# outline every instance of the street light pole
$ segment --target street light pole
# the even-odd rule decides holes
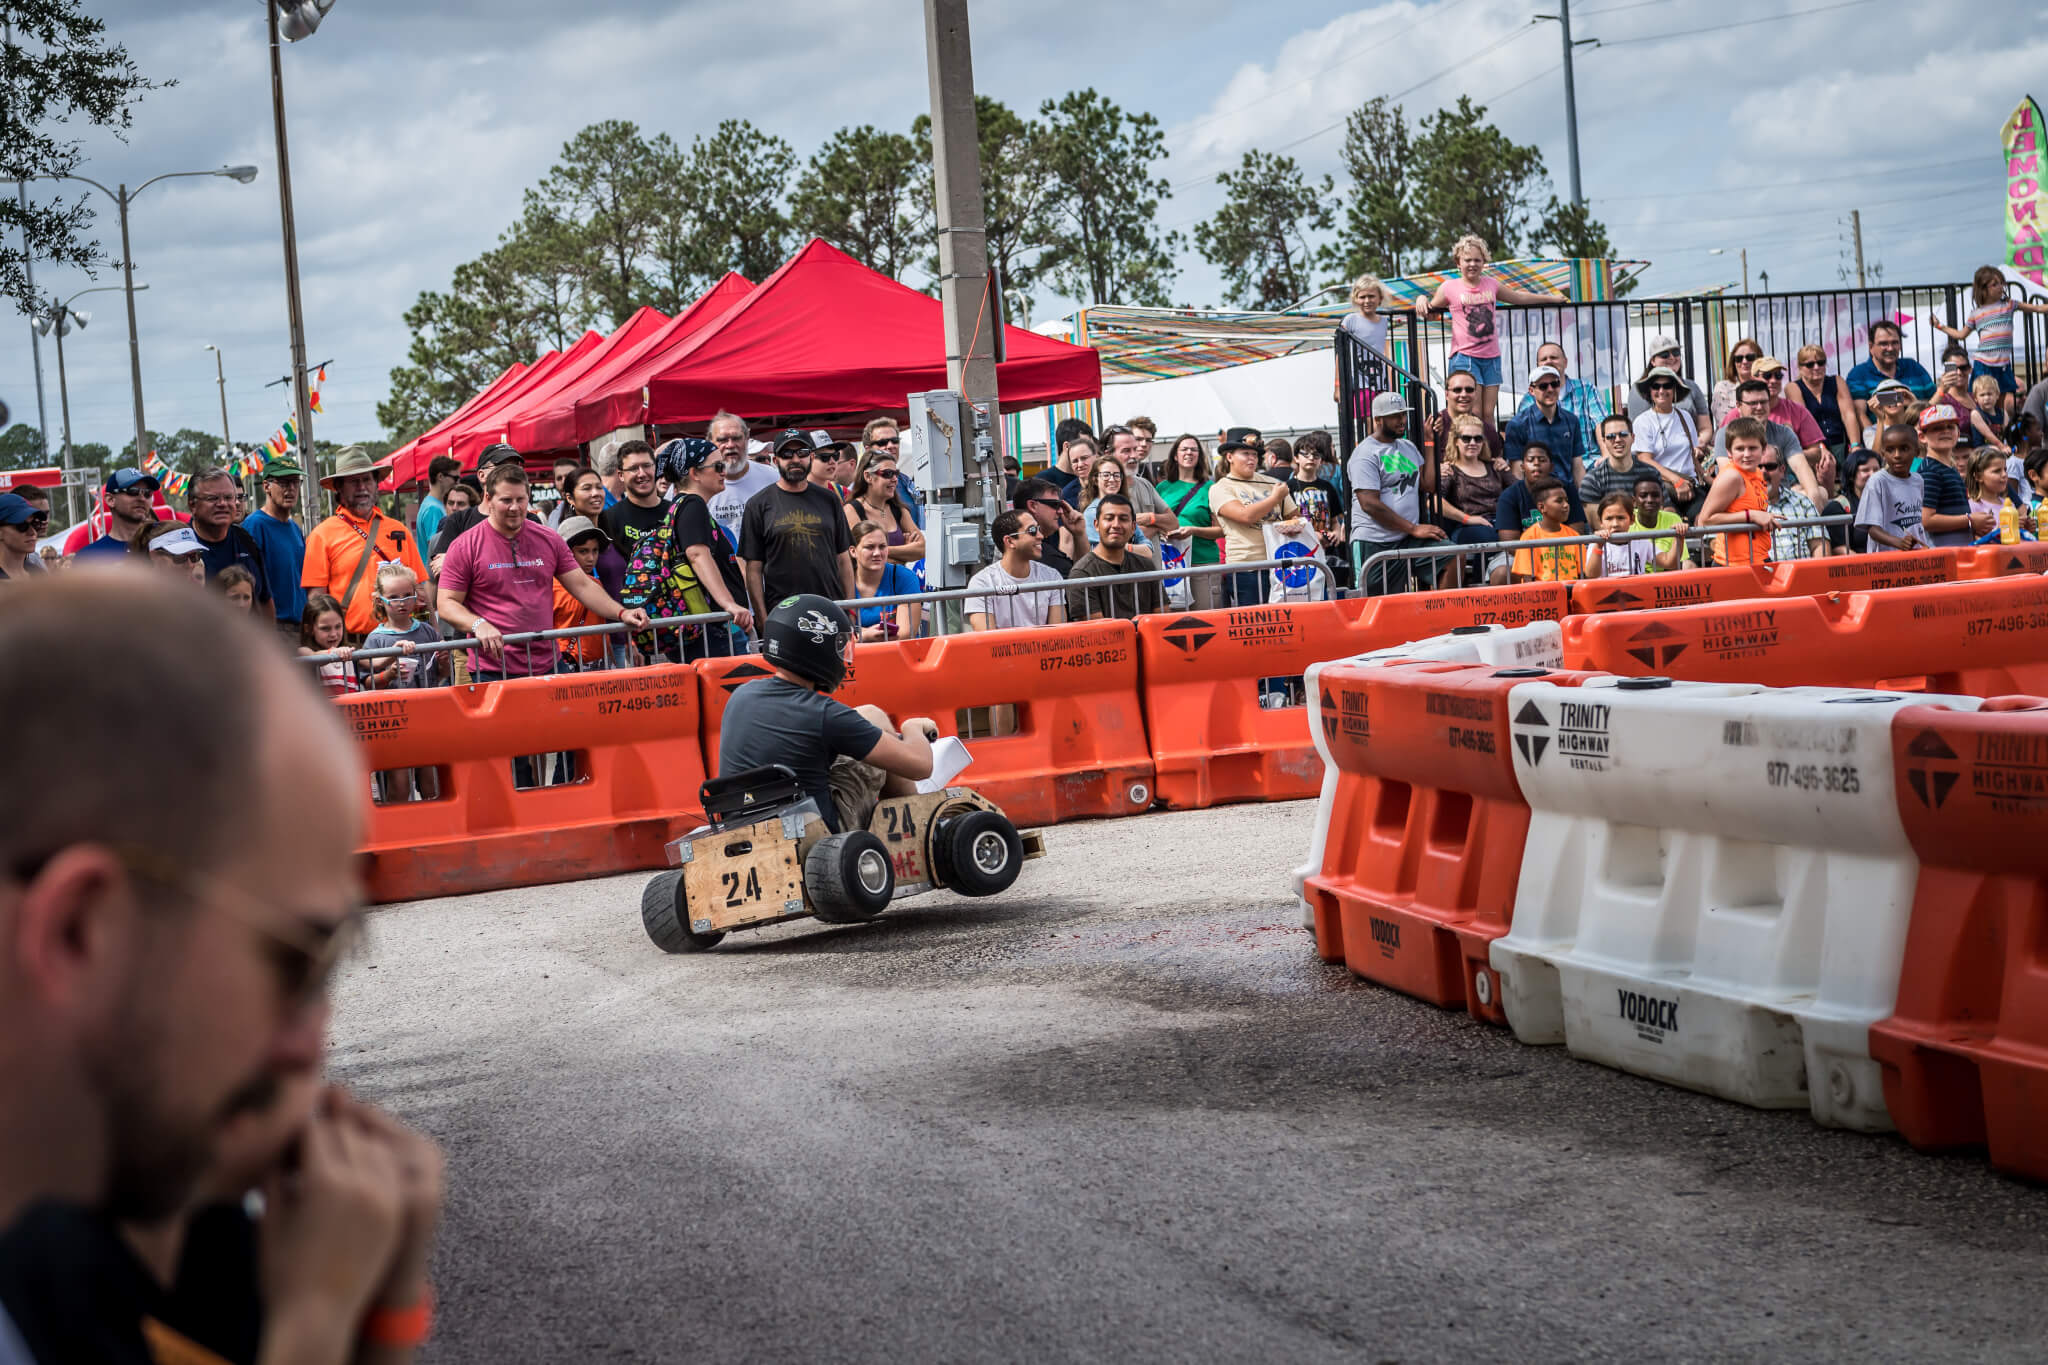
[[[65,174],[54,178],[75,180],[97,189],[115,202],[118,210],[122,241],[123,288],[127,295],[127,313],[131,367],[131,384],[135,426],[135,446],[138,465],[148,450],[139,357],[139,338],[136,319],[129,223],[129,206],[134,198],[158,181],[177,178],[222,176],[246,185],[256,178],[257,168],[247,165],[200,172],[177,172],[160,175],[144,182],[131,192],[123,182],[116,191],[91,178],[74,174]]]
[[[135,457],[139,467],[147,452],[147,434],[142,386],[140,377],[139,342],[132,270],[127,187],[124,182],[119,188],[117,200],[121,233],[123,274],[131,368],[131,381],[135,435]]]
[[[1563,59],[1563,73],[1571,203],[1577,207],[1585,204],[1581,180],[1579,139],[1576,112],[1574,58],[1577,46],[1599,46],[1599,39],[1573,40],[1571,27],[1570,0],[1558,0],[1558,14],[1537,14],[1531,22],[1548,20],[1560,23]]]
[[[302,507],[309,530],[317,520],[315,508],[320,486],[318,463],[315,457],[307,380],[306,349],[297,256],[281,58],[280,14],[276,0],[264,0],[267,17],[274,119],[291,356],[294,405],[306,494]]]
[[[86,294],[101,292],[115,292],[117,288],[127,292],[126,286],[103,286],[83,289],[36,319],[31,330],[37,333],[48,330],[54,333],[59,372],[63,446],[62,451],[62,466],[66,475],[67,509],[69,524],[76,525],[80,518],[77,486],[70,479],[74,472],[72,440],[68,409],[68,388],[63,351],[63,338],[73,320],[83,328],[87,316],[73,313],[70,306]],[[137,291],[149,288],[147,284],[135,287]]]

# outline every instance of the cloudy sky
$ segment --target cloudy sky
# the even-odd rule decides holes
[[[403,310],[495,240],[568,137],[590,121],[621,117],[685,141],[737,113],[810,152],[837,127],[865,122],[902,129],[927,106],[921,7],[915,0],[341,0],[316,37],[284,52],[309,359],[332,359],[323,438],[377,438],[374,409],[407,345]],[[2000,246],[1998,126],[2048,62],[2037,6],[2022,0],[1972,0],[1967,28],[1945,7],[1876,0],[1578,0],[1574,36],[1602,40],[1577,58],[1584,187],[1623,255],[1653,261],[1650,290],[1676,292],[1739,281],[1738,247],[1774,289],[1832,287],[1847,257],[1846,212],[1862,209],[1866,256],[1900,284],[1965,278]],[[1334,171],[1345,112],[1372,95],[1396,96],[1414,117],[1470,94],[1517,140],[1538,144],[1561,191],[1567,166],[1558,26],[1530,21],[1539,0],[1235,0],[977,0],[973,13],[977,87],[1022,109],[1087,85],[1163,121],[1174,193],[1160,221],[1185,230],[1216,207],[1213,177],[1251,148],[1288,151],[1312,173]],[[283,415],[288,352],[262,0],[84,0],[150,76],[180,83],[143,101],[127,143],[94,135],[83,172],[109,184],[245,161],[262,169],[252,186],[212,178],[159,183],[135,202],[132,225],[147,417],[154,430],[219,426],[211,341],[223,349],[236,440],[261,439]],[[133,434],[121,298],[103,293],[78,302],[94,319],[66,343],[74,438],[119,447]],[[26,325],[0,325],[0,396],[22,421],[36,414]],[[1199,304],[1221,300],[1216,272],[1189,251],[1174,295]],[[66,293],[119,279],[49,271],[37,284]],[[55,358],[43,351],[53,445],[58,431]],[[119,246],[111,209],[98,235]]]

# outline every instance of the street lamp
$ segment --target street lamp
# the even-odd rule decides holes
[[[92,315],[72,311],[71,306],[79,298],[91,293],[148,290],[147,284],[137,286],[130,283],[123,286],[103,286],[84,289],[34,317],[34,328],[39,335],[54,335],[59,370],[63,444],[62,465],[66,474],[67,508],[71,525],[79,521],[78,489],[70,477],[73,473],[73,450],[68,410],[68,391],[62,341],[74,325],[82,331]],[[137,459],[139,465],[143,453],[138,446]]]
[[[154,177],[131,191],[123,183],[113,190],[88,177],[72,174],[52,177],[79,181],[99,190],[115,202],[118,208],[122,243],[122,267],[126,294],[136,448],[138,460],[148,446],[140,372],[139,348],[133,292],[129,223],[129,204],[144,190],[161,180],[191,177],[226,177],[243,184],[251,183],[258,174],[257,167],[245,165],[206,171],[168,173]]]
[[[309,530],[315,519],[319,471],[315,456],[307,380],[306,351],[298,267],[281,59],[281,41],[299,42],[312,36],[337,0],[263,0],[267,17],[290,338],[294,399],[301,463],[306,473],[308,495],[302,508]]]
[[[1749,274],[1746,247],[1740,249],[1740,255],[1743,279],[1743,294],[1747,296],[1750,292]],[[1725,254],[1725,248],[1710,248],[1707,254],[1720,256]]]
[[[232,444],[229,426],[222,353],[218,346],[208,343],[204,349],[215,354],[223,428],[223,464],[232,455]]]

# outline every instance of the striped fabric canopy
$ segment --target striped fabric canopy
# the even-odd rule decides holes
[[[1100,353],[1104,384],[1126,383],[1196,374],[1331,346],[1337,321],[1351,309],[1348,302],[1284,313],[1098,305],[1033,330],[1092,347]],[[1491,262],[1490,271],[1507,286],[1532,291],[1564,291],[1576,300],[1589,302],[1611,300],[1615,288],[1647,267],[1648,262],[1583,259],[1534,259]],[[1390,304],[1397,306],[1426,300],[1454,271],[1425,273],[1385,280]]]

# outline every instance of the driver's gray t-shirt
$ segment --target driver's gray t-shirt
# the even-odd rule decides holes
[[[721,777],[774,763],[791,768],[830,829],[837,833],[841,825],[828,777],[832,762],[838,755],[864,760],[881,740],[883,731],[853,709],[823,694],[775,676],[741,685],[733,694],[722,717],[718,773]]]

